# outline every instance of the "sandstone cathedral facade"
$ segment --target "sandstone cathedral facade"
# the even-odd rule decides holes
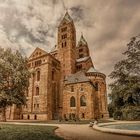
[[[84,39],[83,34],[76,45],[76,30],[73,21],[67,11],[59,25],[58,29],[58,33],[57,44],[49,53],[39,48],[36,48],[29,58],[28,63],[29,71],[31,72],[31,76],[29,80],[29,84],[28,91],[26,94],[27,102],[25,106],[21,108],[16,108],[13,112],[12,119],[27,119],[40,120],[65,119],[85,119],[104,118],[108,118],[107,103],[106,75],[96,70],[92,61],[89,50],[87,41]]]

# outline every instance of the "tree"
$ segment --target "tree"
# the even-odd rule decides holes
[[[6,121],[6,109],[8,106],[12,106],[14,104],[19,105],[21,105],[25,104],[26,100],[25,95],[25,91],[27,91],[28,84],[29,72],[27,66],[27,59],[21,55],[22,54],[18,51],[12,51],[9,47],[8,49],[4,49],[0,48],[0,109],[1,107],[3,121]]]
[[[111,117],[113,117],[114,109],[111,103],[109,103],[108,106],[109,117],[113,118]]]
[[[128,49],[122,54],[126,57],[124,59],[115,64],[114,69],[109,76],[111,76],[109,77],[115,81],[110,84],[112,100],[112,103],[111,103],[114,109],[114,118],[120,117],[123,119],[140,119],[140,39],[138,35],[137,37],[133,37],[128,44],[127,43]]]

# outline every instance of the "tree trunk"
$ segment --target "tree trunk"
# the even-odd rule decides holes
[[[4,107],[1,109],[2,111],[1,115],[2,113],[1,118],[2,116],[1,121],[6,122],[6,107]]]

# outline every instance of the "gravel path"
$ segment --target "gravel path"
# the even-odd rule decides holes
[[[61,125],[60,124],[59,129],[56,130],[56,132],[59,136],[63,136],[65,139],[70,140],[139,140],[140,138],[138,137],[129,136],[119,135],[114,134],[104,133],[97,131],[92,128],[88,127],[88,125]]]

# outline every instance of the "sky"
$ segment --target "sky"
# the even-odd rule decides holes
[[[105,73],[107,76],[107,83],[110,83],[111,81],[108,77],[112,70],[116,62],[122,59],[122,52],[127,49],[127,44],[132,36],[136,36],[140,34],[140,0],[77,0],[0,0],[0,46],[5,48],[10,47],[14,50],[19,49],[25,55],[29,56],[36,47],[42,48],[49,52],[54,46],[57,42],[57,28],[65,13],[67,8],[69,13],[73,19],[76,27],[77,43],[82,32],[86,40],[87,40],[91,55],[95,68],[101,72]]]

